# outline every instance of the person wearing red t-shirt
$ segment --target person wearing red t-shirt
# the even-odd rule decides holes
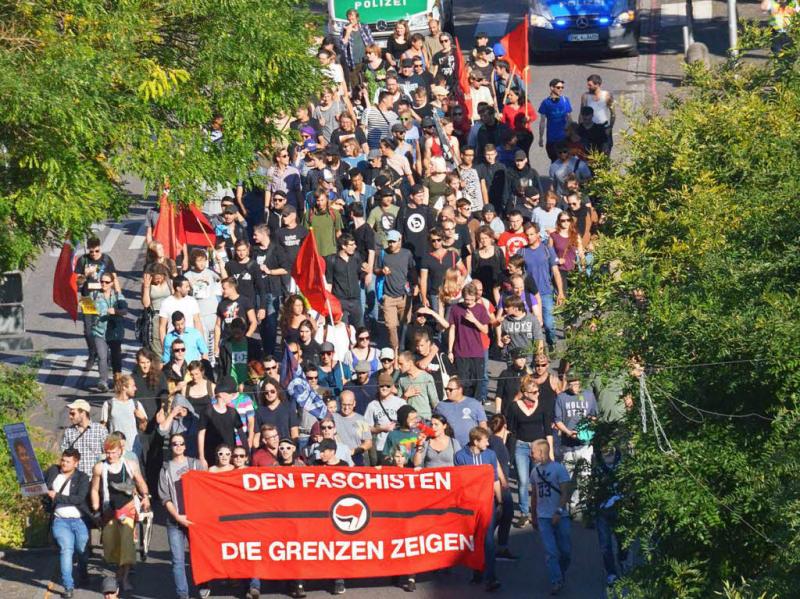
[[[273,425],[269,424],[263,424],[260,428],[260,443],[258,448],[253,451],[251,458],[251,466],[264,467],[277,465],[277,457],[280,438],[277,428]]]
[[[508,229],[499,235],[497,245],[504,253],[507,265],[510,258],[518,253],[523,248],[527,245],[527,239],[523,230],[523,218],[522,213],[518,210],[510,210],[507,216],[508,220]]]

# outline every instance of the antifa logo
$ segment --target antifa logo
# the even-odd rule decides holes
[[[341,532],[347,534],[355,534],[364,528],[368,523],[370,514],[369,509],[365,502],[360,497],[353,495],[347,495],[337,499],[334,503],[331,510],[331,519],[335,527]]]

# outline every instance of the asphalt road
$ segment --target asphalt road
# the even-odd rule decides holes
[[[78,396],[98,407],[104,399],[85,390],[97,381],[97,372],[84,373],[86,357],[81,327],[51,303],[52,275],[59,250],[54,250],[40,257],[35,268],[24,274],[26,325],[42,363],[37,376],[45,388],[46,402],[32,412],[31,423],[57,435],[66,422],[65,405]],[[555,76],[566,80],[566,94],[577,107],[589,73],[602,75],[605,88],[613,92],[619,103],[629,108],[658,107],[660,98],[679,82],[675,44],[676,30],[660,28],[658,5],[650,12],[650,0],[643,0],[643,35],[640,57],[582,55],[533,66],[528,94],[535,107],[547,94],[547,82]],[[112,255],[122,280],[126,295],[134,312],[139,308],[139,281],[144,243],[144,203],[139,203],[124,222],[98,224],[96,233],[103,242],[103,251]],[[58,596],[57,559],[54,551],[9,553],[0,560],[0,597],[26,599]],[[512,530],[511,550],[520,556],[519,562],[498,562],[498,574],[504,585],[498,596],[546,597],[548,588],[540,543],[533,530]],[[490,31],[492,43],[520,22],[526,3],[513,0],[497,0],[491,4],[493,14],[484,14],[487,4],[480,0],[456,1],[456,30],[463,48],[471,48],[476,31]],[[573,562],[562,598],[604,598],[604,576],[598,552],[596,533],[575,525],[573,532]],[[135,590],[129,597],[150,598],[174,597],[164,527],[157,526],[150,557],[146,564],[138,564],[134,578]],[[483,590],[468,584],[469,573],[456,568],[451,573],[419,576],[416,596],[461,599],[484,596]],[[386,580],[349,581],[347,595],[359,597],[398,597],[407,595]],[[75,596],[79,599],[99,598],[99,577],[103,567],[98,555],[92,561],[93,586],[89,589],[77,589]],[[543,151],[534,145],[531,162],[543,175],[550,165]],[[225,597],[241,596],[239,588],[222,585],[214,588],[214,596]],[[30,354],[0,354],[0,361],[19,364],[30,358]],[[628,120],[623,110],[617,121],[617,147]],[[124,368],[127,372],[133,365],[133,344],[127,345]],[[309,583],[310,596],[322,596],[328,589]],[[279,587],[264,587],[264,596],[280,591]],[[129,319],[128,339],[133,339],[133,319]],[[140,194],[142,190],[133,185],[130,192]]]

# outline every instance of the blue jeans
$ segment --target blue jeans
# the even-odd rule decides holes
[[[189,588],[186,573],[185,551],[187,542],[185,529],[181,526],[173,522],[168,519],[167,526],[167,530],[168,542],[171,554],[171,558],[172,570],[176,594],[180,598],[185,598],[189,596]]]
[[[569,516],[562,516],[557,526],[553,525],[551,518],[538,518],[539,535],[545,551],[545,560],[550,580],[552,585],[563,583],[565,574],[570,564],[571,558],[571,540],[570,536],[571,522]]]
[[[278,326],[278,314],[280,298],[266,293],[265,307],[266,314],[264,320],[260,323],[259,328],[264,352],[266,356],[274,356],[277,338]]]
[[[489,353],[488,349],[484,351],[484,361],[482,377],[478,383],[476,395],[476,399],[482,403],[488,398],[488,386],[489,382],[488,375]]]
[[[613,575],[618,576],[618,572],[614,547],[615,534],[613,530],[614,523],[612,518],[605,515],[603,510],[599,510],[598,516],[596,522],[599,543],[602,555],[604,567],[607,575]],[[620,555],[620,563],[624,561]]]
[[[368,328],[378,321],[378,304],[376,300],[375,285],[375,280],[373,275],[372,279],[368,285],[361,283],[361,291],[360,296],[363,313],[363,322]]]
[[[74,590],[74,582],[72,573],[73,565],[73,556],[77,555],[79,574],[83,577],[87,576],[88,558],[86,551],[89,538],[89,533],[86,525],[81,518],[55,518],[53,521],[52,534],[60,550],[60,565],[63,587],[67,590]]]
[[[556,334],[554,314],[553,314],[555,302],[553,294],[546,294],[542,293],[541,296],[542,310],[545,332],[546,341],[548,345],[554,345],[556,340]]]
[[[530,471],[532,466],[530,453],[531,443],[517,440],[515,448],[515,462],[519,487],[519,507],[522,517],[530,517]]]

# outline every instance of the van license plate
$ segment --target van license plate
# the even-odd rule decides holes
[[[595,41],[599,40],[599,33],[584,33],[580,34],[572,34],[568,35],[568,41],[572,42]]]

